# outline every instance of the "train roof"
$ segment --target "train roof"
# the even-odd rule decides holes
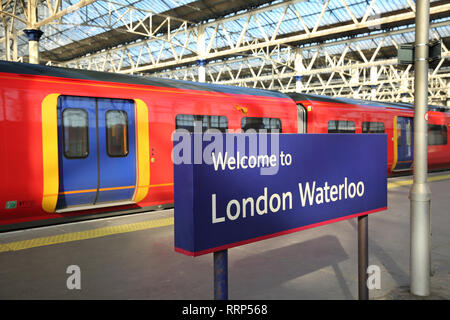
[[[384,108],[389,107],[394,107],[398,108],[398,107],[407,109],[411,109],[411,107],[405,105],[384,103],[385,102],[369,101],[361,100],[348,98],[338,97],[330,97],[310,94],[300,93],[288,93],[286,94],[296,101],[306,101],[306,100],[310,101],[325,102],[345,104],[354,105],[359,105],[375,107],[380,107]]]
[[[23,63],[4,61],[0,61],[0,72],[8,73],[45,76],[73,79],[87,80],[140,85],[146,85],[158,87],[174,88],[199,91],[216,92],[230,94],[252,95],[257,96],[279,98],[291,98],[286,95],[277,91],[248,88],[188,81],[159,78],[146,78],[138,76],[78,69],[56,67],[34,64]]]
[[[296,101],[306,101],[304,100],[312,101],[325,102],[347,104],[356,105],[360,105],[373,107],[392,108],[404,109],[409,110],[414,110],[414,105],[409,103],[395,102],[368,101],[348,98],[338,97],[330,97],[310,94],[300,93],[287,93],[287,95]],[[446,112],[450,112],[450,108],[443,106],[429,105],[428,108],[431,111]]]

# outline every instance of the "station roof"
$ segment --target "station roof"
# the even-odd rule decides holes
[[[205,58],[208,62],[206,81],[290,91],[295,90],[294,75],[302,73],[306,91],[324,94],[352,96],[355,90],[348,82],[357,78],[353,72],[364,70],[368,75],[371,62],[377,63],[383,79],[391,77],[390,69],[399,69],[395,61],[399,45],[414,42],[414,20],[415,2],[411,0],[37,0],[39,21],[45,21],[51,6],[58,5],[65,14],[49,23],[42,23],[39,27],[44,33],[40,41],[40,63],[86,69],[135,74],[143,76],[199,80],[197,60],[200,55],[195,35],[201,26],[205,27],[205,42],[209,48]],[[445,83],[450,73],[450,19],[449,0],[430,0],[430,39],[441,39],[443,44],[443,57],[435,74],[441,83]],[[15,12],[15,16],[22,17],[21,21],[0,13],[0,18],[14,23],[18,31],[26,29],[26,0],[1,0],[3,12]],[[18,32],[18,56],[28,62],[28,48],[26,36]],[[437,103],[445,102],[446,88],[445,84],[435,87]],[[386,81],[379,80],[379,96],[384,100],[384,92],[393,92]],[[295,63],[296,56],[302,56],[302,64],[306,67],[311,63],[311,70],[298,70]],[[0,56],[5,55],[3,43],[5,28],[0,28]],[[360,76],[358,84],[365,91],[370,84]],[[383,21],[382,25],[371,26],[370,19]],[[341,56],[343,62],[339,68],[335,68]],[[67,10],[80,4],[76,11]],[[126,21],[131,21],[132,31]],[[408,87],[410,97],[413,89]],[[166,29],[167,20],[171,26]],[[325,83],[333,85],[331,89]],[[353,69],[352,64],[359,65]]]
[[[77,32],[72,28],[59,28],[47,34],[46,38],[52,39],[56,35],[63,40],[56,44],[49,44],[48,49],[42,53],[43,60],[60,61],[66,61],[92,53],[140,40],[146,37],[135,33],[130,33],[121,25],[110,26],[104,22],[110,12],[108,6],[110,2],[96,1],[91,6],[95,8],[89,8],[90,17],[89,26],[85,27],[79,26]],[[232,13],[250,9],[273,1],[261,0],[202,0],[198,1],[180,0],[140,0],[136,1],[124,0],[117,0],[117,13],[122,13],[131,6],[142,10],[136,10],[137,15],[145,15],[149,9],[160,16],[153,14],[151,23],[154,29],[158,27],[166,16],[180,19],[171,21],[171,27],[176,28],[184,21],[188,21],[193,25],[225,16]]]
[[[125,16],[132,11],[137,20],[152,12],[152,18],[144,23],[157,28],[165,17],[171,17],[171,27],[175,28],[185,22],[191,25],[196,25],[235,15],[258,8],[285,2],[280,0],[115,0],[97,0],[71,13],[67,14],[56,22],[40,27],[44,34],[40,42],[42,61],[63,62],[104,50],[146,39],[146,36],[138,34],[139,28],[132,33],[128,32],[118,17]],[[365,0],[330,0],[322,19],[319,28],[330,28],[351,22],[348,12],[343,3],[345,3],[357,19],[362,18],[371,1]],[[268,35],[276,27],[283,9],[265,12],[259,22],[250,21],[249,32],[255,39],[263,37],[261,29],[267,30]],[[298,1],[293,6],[303,18],[305,25],[309,28],[313,27],[321,13],[321,5],[315,5],[315,1]],[[374,15],[383,16],[395,15],[407,11],[404,0],[377,0],[372,11]],[[295,12],[289,10],[286,17],[280,27],[279,34],[280,38],[303,32],[299,27]],[[443,39],[445,47],[450,47],[450,26],[442,26],[435,29],[439,38]],[[393,35],[392,39],[397,43],[408,43],[414,41],[414,31]],[[238,20],[232,26],[228,25],[230,37],[237,40],[244,23]],[[358,43],[362,51],[374,51],[377,44],[372,38]],[[379,32],[383,32],[413,24],[412,21],[403,21],[401,25],[394,23],[383,25]],[[380,51],[381,56],[390,57],[396,56],[397,48],[387,44]],[[341,53],[346,45],[341,43],[327,49],[330,54]],[[430,17],[437,22],[449,19],[450,13],[441,13]],[[368,29],[351,31],[341,35],[343,37],[352,37],[363,32],[374,32]],[[27,55],[26,37],[22,34],[20,47],[23,57]],[[72,0],[61,0],[61,9],[65,9],[78,2]],[[316,38],[315,43],[335,41],[335,36]],[[431,7],[448,2],[445,0],[431,0]],[[1,0],[7,10],[15,2],[10,0]],[[307,40],[289,44],[295,46],[306,45]],[[225,45],[218,40],[217,49]],[[360,59],[357,52],[354,57]],[[138,52],[130,52],[132,56]],[[40,0],[43,4],[47,0]]]

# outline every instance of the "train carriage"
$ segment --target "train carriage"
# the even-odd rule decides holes
[[[413,163],[413,147],[414,143],[413,126],[414,111],[413,106],[408,104],[379,102],[342,98],[332,98],[307,94],[292,93],[288,95],[296,102],[298,110],[298,119],[303,118],[302,122],[306,123],[306,132],[311,133],[386,133],[388,141],[388,174],[393,175],[411,171]],[[428,164],[430,170],[445,169],[450,168],[450,145],[448,144],[447,133],[450,127],[450,108],[431,106],[426,116],[428,123]]]
[[[173,202],[173,169],[171,157],[172,144],[171,137],[176,127],[192,130],[197,121],[201,121],[203,129],[214,128],[221,130],[239,130],[243,124],[246,128],[276,129],[282,132],[296,132],[297,126],[295,104],[290,98],[278,92],[162,79],[145,79],[140,77],[8,62],[0,62],[0,120],[1,152],[0,172],[2,179],[0,198],[0,225],[10,225],[27,222],[113,211],[149,209]]]

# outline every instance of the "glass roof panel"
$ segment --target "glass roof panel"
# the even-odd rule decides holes
[[[44,34],[40,42],[41,51],[47,51],[89,38],[123,26],[125,22],[142,20],[148,17],[153,13],[163,13],[181,6],[186,6],[198,10],[195,0],[98,0],[82,8],[64,16],[50,24],[40,27]],[[249,42],[262,39],[266,37],[271,38],[276,29],[278,38],[303,31],[303,26],[297,15],[301,16],[304,23],[310,31],[315,27],[321,16],[325,0],[310,0],[294,3],[285,13],[285,8],[281,6],[250,19],[248,29],[243,40]],[[359,20],[366,15],[371,1],[367,0],[330,0],[319,24],[320,27],[339,24],[352,20],[352,15]],[[218,28],[216,37],[212,45],[212,50],[219,50],[230,46],[230,41],[235,44],[241,36],[241,32],[247,22],[246,16],[230,20]],[[369,18],[397,10],[410,8],[409,1],[405,0],[377,0],[369,13]],[[183,33],[178,33],[173,35],[177,43],[182,44],[187,43],[188,49],[196,51],[195,39],[187,39]],[[161,59],[173,58],[174,51],[178,56],[182,51],[181,45],[173,48],[166,44],[161,54]],[[397,44],[414,41],[414,33],[408,33],[401,35],[396,35],[392,37]],[[19,55],[27,55],[27,38],[20,34],[18,44]],[[149,42],[148,49],[154,57],[158,56],[162,46]],[[362,50],[373,49],[377,45],[372,41],[361,41],[359,45]],[[38,7],[39,21],[48,16],[48,9],[44,4]],[[436,32],[442,37],[448,37],[450,32],[450,26],[438,27]],[[138,47],[130,51],[133,56],[139,56],[145,61],[151,61],[148,53],[140,55]],[[65,9],[77,3],[77,0],[61,0],[61,8]],[[207,27],[206,32],[207,43],[214,33],[214,27]],[[25,26],[21,21],[15,21],[18,30],[23,30]],[[279,4],[285,1],[277,0],[263,6]],[[331,50],[337,52],[345,47],[337,46]],[[446,17],[433,22],[448,21],[450,17]],[[4,28],[0,28],[0,37],[4,37]],[[277,31],[277,25],[284,14],[283,20]],[[4,47],[0,45],[0,56],[4,51]],[[238,14],[233,12],[228,17]],[[55,0],[47,0],[53,4]],[[42,4],[47,1],[41,0]],[[332,42],[329,40],[324,43]]]

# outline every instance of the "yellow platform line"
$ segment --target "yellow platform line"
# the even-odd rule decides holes
[[[63,243],[82,240],[97,238],[111,235],[131,232],[167,226],[174,225],[174,218],[163,218],[165,219],[151,220],[129,224],[114,226],[100,228],[84,231],[61,234],[45,237],[8,243],[0,244],[0,252],[17,251],[37,247]]]
[[[391,189],[403,186],[405,186],[413,184],[413,180],[411,179],[407,179],[409,180],[405,180],[393,182],[389,182],[387,187],[389,188],[387,189]],[[450,179],[450,174],[445,174],[447,175],[443,175],[430,177],[426,180],[429,182],[438,181],[449,179]]]
[[[131,232],[155,228],[173,225],[174,223],[174,218],[163,218],[165,219],[151,220],[129,224],[114,226],[99,228],[85,231],[61,234],[57,235],[26,240],[8,243],[0,244],[0,252],[17,251],[37,247],[89,239],[97,238],[111,235]],[[409,185],[413,183],[412,179],[393,182],[388,182],[388,189]],[[429,177],[428,180],[430,182],[450,179],[450,174],[448,174],[439,176]]]

